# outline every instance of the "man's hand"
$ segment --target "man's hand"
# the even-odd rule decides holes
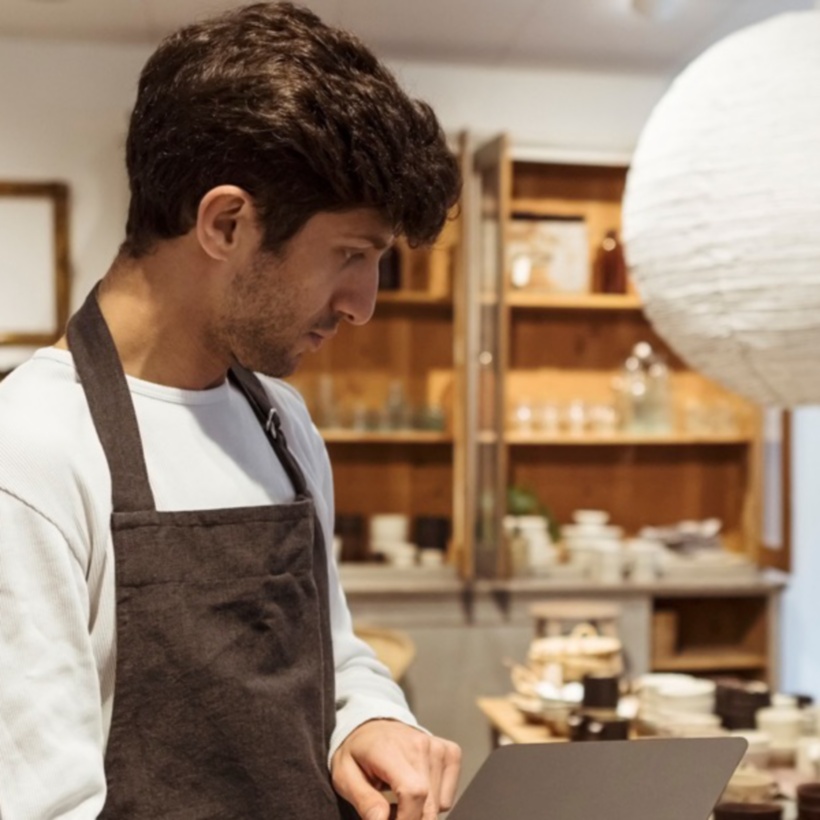
[[[391,789],[398,799],[397,820],[435,820],[441,811],[450,809],[454,800],[461,760],[461,750],[456,744],[427,734],[399,722],[390,720],[373,720],[361,725],[348,736],[334,754],[331,765],[332,779],[336,791],[352,805],[364,820],[387,820],[391,816],[388,802],[380,790],[385,787]]]

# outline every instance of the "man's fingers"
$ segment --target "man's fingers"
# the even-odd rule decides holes
[[[372,785],[355,761],[349,758],[340,760],[333,773],[333,784],[336,791],[352,805],[362,820],[387,820],[392,816],[389,803],[379,790]]]
[[[440,810],[445,811],[451,809],[454,803],[460,773],[462,753],[458,745],[449,741],[443,740],[444,747],[444,762],[441,776],[440,795]]]
[[[406,772],[402,782],[393,784],[392,788],[397,798],[398,811],[396,816],[398,820],[427,820],[423,813],[430,790],[429,771],[426,766],[420,766],[416,769]]]
[[[395,820],[437,820],[439,813],[450,809],[455,800],[462,753],[456,744],[424,733],[400,723],[387,720],[375,720],[364,724],[351,733],[336,752],[332,763],[333,781],[338,792],[353,805],[364,820],[387,820],[391,817],[387,801],[378,791],[378,787],[385,786],[391,789],[397,800]]]
[[[429,789],[422,816],[422,820],[437,820],[440,810],[442,778],[444,769],[446,754],[446,748],[444,742],[437,738],[433,738],[430,743],[428,756],[429,784]]]

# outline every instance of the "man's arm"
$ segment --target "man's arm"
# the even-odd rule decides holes
[[[383,785],[390,788],[398,798],[398,820],[436,820],[440,811],[450,808],[453,802],[460,768],[460,750],[454,743],[432,736],[420,729],[407,704],[401,689],[391,680],[388,670],[376,659],[371,649],[353,634],[351,619],[338,578],[334,562],[330,559],[329,566],[331,612],[336,668],[337,724],[331,742],[331,768],[335,789],[351,803],[365,820],[389,820],[389,807],[379,788]]]
[[[0,816],[4,820],[91,820],[99,815],[105,799],[104,753],[100,685],[89,633],[90,608],[84,570],[58,528],[25,502],[0,489]]]
[[[351,803],[365,820],[385,820],[394,816],[400,820],[433,820],[453,803],[460,769],[461,753],[457,744],[430,735],[419,727],[399,686],[393,682],[388,671],[376,658],[369,646],[354,636],[350,614],[339,580],[335,562],[329,557],[330,602],[336,670],[337,721],[330,747],[331,767],[335,789]],[[390,788],[398,799],[398,814],[392,815],[381,791],[382,786]],[[324,492],[332,513],[333,488],[329,466]]]

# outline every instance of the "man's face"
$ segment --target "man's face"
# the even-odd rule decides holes
[[[317,350],[335,332],[341,321],[362,325],[372,317],[377,292],[379,260],[394,238],[390,229],[374,210],[357,209],[339,213],[320,213],[311,218],[279,255],[257,252],[248,265],[237,273],[228,292],[215,330],[219,340],[242,365],[270,376],[282,377],[294,372],[304,352]]]

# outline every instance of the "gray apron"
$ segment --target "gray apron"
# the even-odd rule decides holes
[[[113,502],[112,529],[116,563],[117,662],[113,716],[105,758],[108,797],[101,817],[110,820],[334,820],[347,815],[331,787],[327,763],[328,745],[335,718],[333,661],[328,606],[328,583],[324,539],[302,471],[289,450],[266,392],[254,374],[236,366],[229,374],[256,412],[274,452],[294,485],[295,501],[279,505],[199,511],[157,512],[149,482],[134,408],[119,358],[97,301],[95,288],[68,327],[68,341],[111,474]]]

